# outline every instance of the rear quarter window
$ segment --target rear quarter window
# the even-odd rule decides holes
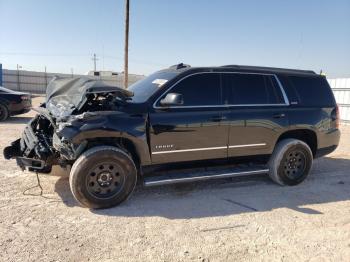
[[[299,103],[298,104],[303,106],[320,107],[318,106],[327,107],[332,107],[336,105],[335,101],[334,96],[328,83],[326,79],[322,77],[296,76],[289,76],[288,78],[289,82],[294,89]]]

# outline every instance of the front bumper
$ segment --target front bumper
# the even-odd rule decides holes
[[[47,173],[52,168],[47,166],[45,161],[39,159],[24,157],[21,150],[21,139],[18,139],[11,144],[11,146],[5,147],[3,151],[3,156],[4,154],[5,159],[10,159],[15,158],[17,164],[22,170],[26,169],[30,171],[34,171],[43,173]]]
[[[53,165],[54,153],[53,155],[52,145],[50,141],[50,136],[46,135],[42,132],[38,131],[37,121],[37,117],[32,119],[25,128],[22,134],[22,138],[15,140],[17,141],[12,142],[10,146],[4,148],[3,152],[5,159],[11,159],[15,158],[18,166],[23,170],[36,171],[36,172],[47,173],[51,170],[51,166]]]
[[[13,116],[23,114],[30,112],[31,108],[26,108],[22,109],[18,111],[13,111],[11,112],[11,116]]]
[[[25,100],[18,103],[11,104],[10,103],[9,108],[10,113],[12,116],[26,113],[30,111],[32,107],[32,105],[31,100]]]
[[[16,161],[18,166],[23,170],[27,169],[30,171],[37,171],[39,172],[45,169],[45,162],[41,160],[29,158],[21,157],[16,157]]]

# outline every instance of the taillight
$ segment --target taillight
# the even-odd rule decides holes
[[[339,128],[340,126],[340,116],[339,107],[340,106],[336,105],[336,128]]]

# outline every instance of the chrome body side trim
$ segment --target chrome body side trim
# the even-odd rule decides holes
[[[239,145],[234,145],[227,147],[230,148],[236,148],[249,147],[253,147],[264,146],[268,145],[265,143],[261,143],[257,144],[253,144]]]
[[[187,149],[178,150],[162,151],[152,152],[152,154],[162,154],[175,153],[188,152],[201,151],[212,150],[227,149],[227,146],[222,146],[220,147],[215,147],[203,148]]]
[[[252,144],[238,145],[226,146],[214,147],[202,148],[186,149],[172,150],[164,151],[160,151],[152,152],[153,155],[160,154],[178,153],[185,152],[205,151],[210,150],[216,150],[225,149],[238,148],[251,147],[266,146],[266,143],[260,143],[258,144]]]

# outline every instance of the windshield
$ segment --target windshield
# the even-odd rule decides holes
[[[174,71],[161,71],[154,73],[128,87],[128,90],[133,92],[135,94],[132,98],[132,102],[138,103],[142,103],[147,101],[157,90],[159,88],[165,84],[165,83],[173,78],[177,75],[178,75],[178,72]]]

